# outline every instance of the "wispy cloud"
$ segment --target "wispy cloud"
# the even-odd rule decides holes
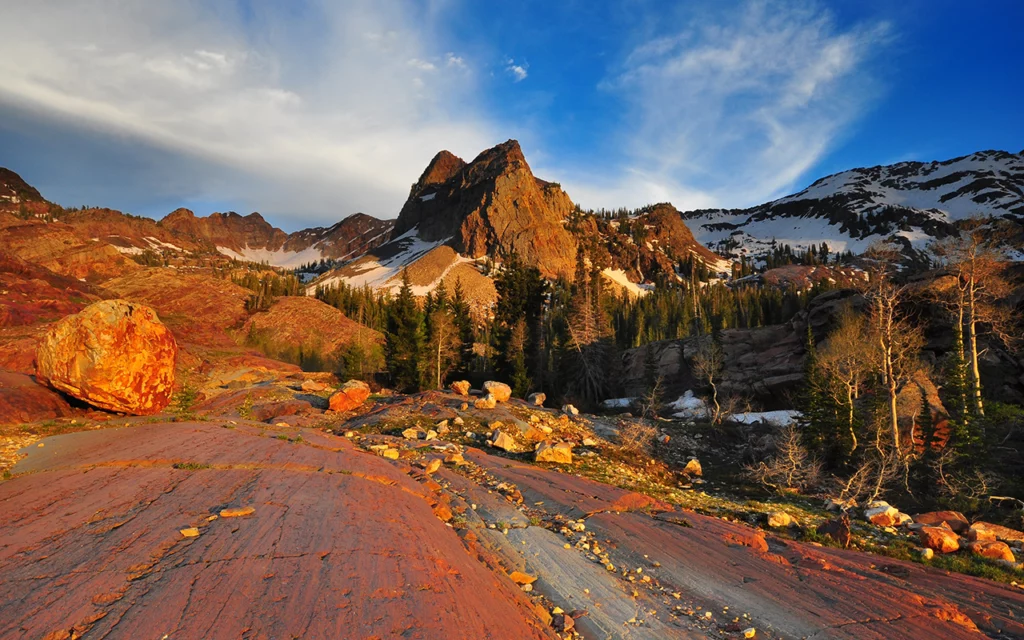
[[[629,158],[618,180],[596,184],[583,178],[570,185],[585,204],[606,205],[617,203],[634,205],[665,198],[682,208],[751,205],[783,194],[809,171],[862,114],[874,91],[868,60],[888,38],[889,26],[878,22],[839,29],[826,9],[814,3],[800,4],[754,0],[738,12],[689,20],[633,48],[601,87],[622,97],[628,106],[621,138]]]
[[[55,118],[194,157],[206,168],[212,163],[247,178],[229,181],[197,170],[189,198],[237,202],[238,207],[281,213],[294,212],[328,223],[356,210],[389,216],[398,212],[410,184],[437,150],[447,148],[471,156],[501,137],[474,106],[475,80],[470,65],[438,36],[430,21],[439,17],[419,10],[412,0],[302,3],[302,12],[257,1],[251,14],[234,13],[223,3],[205,0],[168,4],[137,0],[84,0],[74,3],[14,3],[6,7],[0,29],[0,116],[11,109],[43,119]],[[120,185],[124,189],[146,189],[147,185]]]
[[[528,64],[518,64],[513,58],[507,58],[505,70],[513,77],[513,82],[519,82],[526,79],[528,76]]]

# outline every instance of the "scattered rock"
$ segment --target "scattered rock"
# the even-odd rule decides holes
[[[846,511],[852,508],[856,507],[856,501],[851,499],[842,500],[831,498],[826,501],[824,506],[826,510],[835,512]]]
[[[960,547],[958,537],[953,531],[944,527],[932,526],[924,526],[917,531],[921,545],[940,553],[951,553],[957,551]]]
[[[194,527],[188,527],[190,528],[181,529],[180,534],[184,537],[188,538],[197,537],[200,535],[198,528]]]
[[[468,396],[471,386],[469,381],[463,380],[453,382],[450,386],[451,390],[460,395],[464,396]]]
[[[598,446],[599,441],[594,438],[590,437],[584,437],[582,441],[582,445],[587,447],[591,447]]]
[[[578,409],[572,404],[563,405],[562,410],[563,414],[573,416],[577,416],[579,413]]]
[[[873,524],[883,527],[891,527],[897,523],[899,512],[896,508],[892,507],[886,503],[882,503],[873,507],[869,506],[864,513],[865,518]]]
[[[902,512],[898,512],[896,518],[895,526],[908,526],[914,522],[911,516],[907,514]]]
[[[546,399],[546,394],[538,392],[530,394],[527,399],[528,403],[535,406],[542,407]]]
[[[497,402],[495,398],[492,394],[488,394],[482,398],[480,398],[474,401],[474,407],[477,409],[495,409]]]
[[[930,548],[925,547],[916,549],[916,551],[920,556],[922,560],[929,561],[934,558],[934,550]]]
[[[434,458],[427,463],[425,467],[425,473],[429,475],[434,473],[439,470],[442,464],[442,460],[439,458]]]
[[[984,527],[983,523],[976,523],[971,525],[966,534],[968,541],[973,542],[981,541],[986,542],[997,541],[996,533],[992,530]]]
[[[545,442],[540,444],[536,452],[535,457],[535,462],[545,462],[561,464],[572,464],[572,445],[567,442],[562,442],[554,445]]]
[[[323,383],[312,380],[307,380],[302,383],[300,389],[303,391],[309,393],[316,393],[324,391],[328,389],[327,385]]]
[[[397,460],[399,457],[399,450],[389,447],[382,450],[380,453],[381,456],[392,460]]]
[[[1016,560],[1010,548],[1006,543],[999,541],[976,541],[968,544],[967,548],[975,555],[998,560],[1003,560],[1015,564]]]
[[[342,412],[354,410],[363,404],[368,398],[370,394],[370,388],[366,383],[356,380],[350,380],[343,385],[330,397],[329,404],[330,410],[338,412]]]
[[[462,411],[466,411],[468,408],[468,403],[463,402],[460,406],[460,410]],[[494,408],[492,407],[494,406],[490,407],[488,408]]]
[[[702,465],[696,457],[690,457],[682,472],[682,473],[688,476],[702,476]]]
[[[744,630],[743,633],[743,637],[748,639],[756,637],[756,628],[751,627]]]
[[[150,307],[121,300],[106,300],[90,305],[77,314],[64,317],[53,325],[39,343],[36,353],[36,378],[43,384],[105,410],[137,415],[157,414],[170,403],[173,390],[177,349],[175,339]]]
[[[411,427],[402,431],[402,435],[404,439],[411,440],[425,440],[427,436],[427,432],[422,429],[415,427]]]
[[[512,391],[510,386],[501,382],[491,381],[486,381],[483,386],[483,388],[488,394],[494,398],[495,402],[506,402],[510,399]]]
[[[965,533],[968,529],[970,525],[969,521],[961,513],[953,511],[938,511],[920,514],[913,516],[913,522],[933,527],[938,526],[945,522],[952,531],[959,533]]]
[[[457,416],[453,419],[452,423],[457,426],[461,426],[464,425],[464,421],[462,417]],[[466,408],[464,404],[463,406],[465,408]]]
[[[818,526],[817,531],[818,534],[829,538],[844,548],[848,548],[852,540],[849,515],[844,514],[839,517],[828,521]]]
[[[768,514],[767,523],[770,528],[783,528],[793,526],[796,521],[791,515],[783,511],[778,511]]]
[[[509,435],[499,430],[495,430],[490,441],[491,446],[510,452],[516,452],[516,445],[514,439]]]
[[[462,454],[460,453],[451,453],[444,458],[444,462],[458,466],[467,464]]]
[[[290,400],[286,401],[266,403],[255,406],[251,409],[251,414],[252,419],[263,422],[272,422],[278,418],[307,412],[312,410],[312,406],[308,401],[302,400]]]
[[[983,530],[994,534],[995,539],[1005,542],[1019,544],[1024,543],[1024,532],[1009,528],[1004,526],[986,522],[981,521],[971,524],[971,529]]]
[[[240,507],[224,509],[219,512],[219,516],[223,518],[241,517],[250,515],[256,512],[253,506],[248,506],[246,507]]]
[[[521,585],[530,584],[534,583],[537,579],[537,577],[518,571],[514,571],[509,574],[510,579],[515,583]]]

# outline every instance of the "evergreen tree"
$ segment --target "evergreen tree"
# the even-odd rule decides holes
[[[412,293],[407,271],[402,271],[402,285],[398,296],[390,308],[388,318],[386,357],[387,366],[394,386],[403,391],[415,391],[420,388],[421,380],[420,366],[423,355],[423,319]]]

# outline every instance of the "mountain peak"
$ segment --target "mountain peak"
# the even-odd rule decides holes
[[[428,186],[442,184],[453,177],[460,170],[467,165],[465,161],[446,150],[442,150],[435,155],[417,182],[415,189],[418,191]]]

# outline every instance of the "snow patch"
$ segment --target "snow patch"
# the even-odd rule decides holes
[[[692,390],[687,390],[683,395],[668,405],[672,409],[674,410],[673,417],[685,419],[705,418],[710,415],[707,404],[703,399],[695,397]]]
[[[760,422],[766,424],[782,427],[794,424],[799,417],[803,416],[801,412],[794,410],[776,410],[774,411],[738,413],[729,415],[725,420],[740,424],[751,424]]]
[[[227,247],[217,246],[218,252],[234,259],[258,263],[266,263],[272,266],[287,268],[295,268],[305,264],[318,261],[324,257],[318,249],[311,247],[298,252],[281,250],[272,251],[267,249],[254,249],[247,247],[238,252]]]
[[[624,288],[636,297],[641,297],[648,294],[653,287],[652,285],[644,285],[631,282],[624,271],[620,269],[614,269],[606,268],[602,271],[602,275]]]

